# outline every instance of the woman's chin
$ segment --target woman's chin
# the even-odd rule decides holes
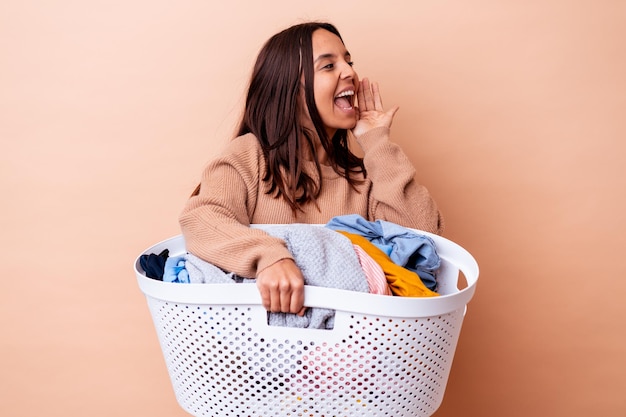
[[[334,132],[338,130],[351,130],[355,127],[357,123],[357,119],[356,116],[353,118],[349,118],[342,120],[344,121],[339,121],[335,123],[334,122],[332,126],[327,125],[326,127],[327,131],[331,131]]]

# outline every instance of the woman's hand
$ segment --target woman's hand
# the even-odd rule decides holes
[[[379,89],[378,83],[374,82],[370,83],[368,79],[364,78],[360,83],[357,95],[358,102],[357,115],[358,120],[352,132],[357,138],[368,131],[378,127],[391,127],[393,118],[399,107],[395,106],[386,112],[383,109],[382,101]]]
[[[283,259],[260,271],[257,276],[256,283],[261,295],[263,305],[268,311],[275,312],[293,313],[301,316],[305,313],[304,300],[304,279],[301,271],[292,259]]]

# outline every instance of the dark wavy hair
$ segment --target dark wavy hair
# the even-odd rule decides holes
[[[362,159],[353,154],[348,147],[348,130],[338,129],[333,137],[329,138],[315,103],[313,86],[314,80],[314,68],[312,44],[312,35],[317,30],[323,29],[335,34],[343,41],[339,32],[332,24],[320,22],[309,22],[292,26],[271,37],[260,50],[252,74],[246,98],[245,110],[237,132],[238,136],[250,133],[254,134],[260,142],[266,161],[266,174],[262,180],[270,185],[269,194],[284,198],[294,211],[299,210],[304,203],[315,201],[321,191],[322,179],[320,166],[313,141],[314,135],[318,137],[327,154],[330,165],[354,187],[361,180],[354,177],[359,173],[366,174]],[[316,164],[317,180],[303,171],[301,164],[305,150],[311,153]],[[307,113],[302,106],[306,106],[316,132],[302,126],[300,115]],[[302,75],[304,79],[305,104],[300,100]]]

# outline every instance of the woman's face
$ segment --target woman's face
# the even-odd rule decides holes
[[[350,129],[354,127],[357,121],[357,116],[354,107],[358,84],[358,76],[352,66],[351,56],[338,36],[324,29],[317,29],[312,36],[312,43],[314,66],[314,96],[317,109],[330,137],[334,135],[337,129]]]

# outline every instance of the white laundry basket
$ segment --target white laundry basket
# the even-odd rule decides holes
[[[321,417],[376,417],[431,416],[441,405],[467,304],[475,292],[478,276],[478,264],[465,249],[445,238],[419,231],[433,238],[443,264],[437,277],[439,297],[427,298],[396,297],[309,286],[305,287],[305,303],[309,308],[320,307],[336,310],[333,330],[269,326],[256,285],[244,284],[191,284],[167,283],[146,277],[137,258],[134,266],[139,286],[146,296],[177,400],[183,409],[195,416],[228,417],[276,416]],[[185,245],[182,236],[175,236],[146,249],[143,254],[158,253],[167,248],[172,256],[185,254]],[[460,270],[465,277],[466,284],[457,290]]]

